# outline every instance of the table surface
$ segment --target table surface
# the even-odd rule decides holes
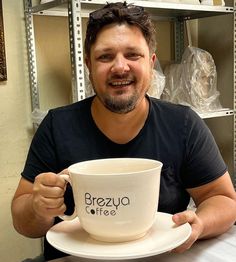
[[[129,260],[116,260],[114,261],[131,262],[139,262],[143,261],[148,262],[190,262],[188,261],[195,262],[210,262],[208,261],[217,262],[231,262],[236,261],[236,226],[233,226],[229,231],[213,239],[197,241],[190,249],[185,252],[181,254],[171,253],[165,253],[160,255],[144,258]],[[109,260],[95,260],[71,256],[70,256],[58,259],[49,261],[52,262],[93,262],[95,261],[106,262]]]

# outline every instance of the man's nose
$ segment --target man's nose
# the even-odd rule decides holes
[[[117,55],[114,60],[112,65],[111,72],[114,73],[124,73],[129,71],[130,70],[127,59],[122,55]]]

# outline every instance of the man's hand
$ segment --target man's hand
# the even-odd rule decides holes
[[[175,252],[182,252],[190,248],[197,239],[206,239],[210,238],[215,237],[225,232],[235,223],[236,211],[236,195],[235,190],[233,186],[232,181],[228,172],[224,174],[217,179],[204,185],[198,187],[187,189],[188,193],[192,198],[196,206],[196,212],[189,210],[173,215],[173,220],[178,226],[187,222],[192,226],[192,232],[188,240],[180,246],[173,250]]]
[[[184,224],[188,222],[191,226],[192,227],[192,231],[190,236],[183,244],[176,248],[172,250],[172,252],[181,253],[185,251],[190,248],[193,244],[199,237],[203,231],[203,225],[200,219],[194,211],[188,210],[174,215],[173,214],[172,220],[177,224],[175,225],[180,225]]]
[[[13,224],[16,230],[23,235],[30,237],[43,237],[54,223],[54,218],[59,215],[63,215],[66,209],[64,202],[64,195],[66,188],[66,181],[58,174],[48,172],[39,174],[35,179],[34,184],[22,177],[20,181],[17,189],[12,201],[12,212]],[[60,173],[67,174],[68,170],[64,170]]]
[[[58,175],[54,173],[42,173],[37,176],[34,183],[33,188],[33,194],[32,207],[36,215],[43,218],[52,218],[64,214],[66,207],[64,203],[64,195],[66,188],[66,183],[64,179]],[[67,170],[63,170],[62,173],[67,173]]]

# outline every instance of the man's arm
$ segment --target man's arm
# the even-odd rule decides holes
[[[28,237],[40,237],[44,236],[49,229],[53,224],[56,216],[64,214],[66,208],[64,202],[64,194],[66,186],[65,180],[56,174],[52,173],[44,173],[37,176],[34,183],[32,183],[23,178],[22,177],[20,181],[17,189],[13,198],[11,208],[12,212],[13,224],[15,228],[19,233]]]
[[[188,222],[192,225],[192,233],[189,239],[182,245],[173,251],[182,252],[187,249],[198,239],[204,239],[213,237],[221,234],[225,232],[235,223],[236,219],[236,193],[233,186],[231,179],[227,171],[224,175],[214,181],[202,186],[190,189],[188,191],[193,199],[197,207],[196,212],[190,211],[186,211],[173,215],[173,221],[179,225]]]

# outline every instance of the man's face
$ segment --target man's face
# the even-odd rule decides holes
[[[97,36],[96,42],[91,47],[90,57],[86,62],[90,72],[90,79],[93,85],[95,93],[105,107],[116,113],[126,113],[134,109],[139,102],[143,99],[150,85],[152,70],[156,58],[155,54],[150,54],[147,43],[141,32],[137,27],[124,24],[120,25],[116,24],[112,24],[103,28]]]

